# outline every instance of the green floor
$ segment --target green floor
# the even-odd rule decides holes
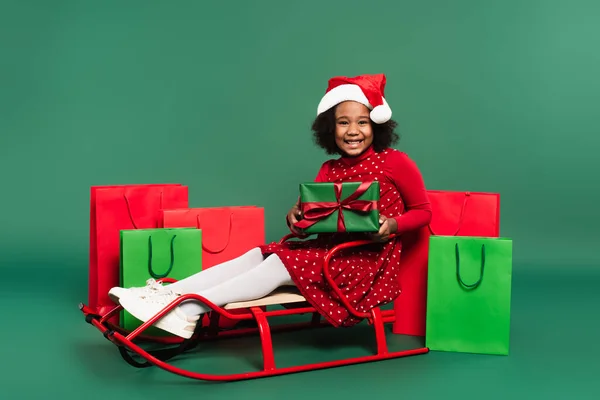
[[[302,399],[316,396],[350,398],[370,397],[416,399],[599,399],[600,395],[598,380],[600,351],[596,338],[600,335],[600,320],[597,308],[600,304],[600,273],[597,267],[573,271],[515,266],[513,288],[512,351],[509,357],[432,352],[420,356],[249,381],[229,383],[205,383],[186,379],[156,368],[141,370],[131,367],[121,359],[115,348],[84,320],[76,305],[86,297],[86,273],[54,266],[41,266],[37,271],[28,266],[4,277],[11,281],[5,298],[20,298],[23,311],[12,308],[10,301],[3,304],[10,317],[12,333],[3,325],[4,344],[3,399],[45,399],[51,396],[79,399],[153,399],[168,396],[173,399]],[[352,330],[325,329],[304,334],[296,333],[276,337],[276,356],[281,365],[339,358],[368,353],[372,342],[369,330],[358,327]],[[200,371],[239,371],[260,367],[259,341],[243,339],[199,349],[179,361],[178,365]],[[390,335],[393,346],[419,346],[421,339]],[[16,282],[31,282],[26,287]]]

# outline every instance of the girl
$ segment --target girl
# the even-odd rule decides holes
[[[353,306],[362,313],[391,302],[400,294],[398,278],[401,248],[401,235],[427,225],[431,217],[431,209],[422,177],[416,165],[405,153],[389,148],[399,139],[394,130],[396,124],[391,118],[391,110],[384,97],[385,74],[359,76],[354,78],[340,77],[332,78],[317,110],[317,116],[312,126],[315,142],[329,154],[339,154],[339,158],[323,163],[314,181],[321,182],[380,181],[380,231],[370,235],[372,244],[340,252],[330,260],[331,276]],[[128,289],[117,287],[108,292],[111,298],[139,320],[147,321],[181,294],[197,293],[220,307],[232,302],[251,300],[266,296],[281,285],[295,285],[308,302],[335,327],[349,327],[359,322],[331,292],[322,272],[324,256],[335,245],[348,240],[364,239],[364,234],[335,233],[318,235],[315,239],[268,244],[254,249],[241,256],[164,287],[151,279],[145,287]],[[196,301],[184,301],[156,323],[156,327],[184,338],[190,338],[201,315],[211,309]],[[287,225],[293,233],[299,236],[303,234],[293,225],[303,218],[297,202],[287,214]],[[396,238],[389,240],[390,234],[397,234]]]

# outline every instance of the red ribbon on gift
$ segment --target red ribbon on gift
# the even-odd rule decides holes
[[[338,217],[337,224],[339,233],[345,231],[345,225],[344,216],[342,210],[349,210],[361,213],[367,213],[377,208],[377,201],[357,200],[357,198],[364,194],[369,188],[371,184],[370,182],[362,182],[354,193],[343,200],[340,200],[342,189],[342,183],[336,181],[334,188],[336,202],[308,202],[302,204],[303,219],[293,225],[301,229],[304,229],[313,225],[328,216],[338,211]]]

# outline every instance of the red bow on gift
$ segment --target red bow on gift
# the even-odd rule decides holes
[[[361,213],[367,213],[376,207],[377,203],[375,201],[361,200],[355,200],[367,191],[372,183],[366,182],[361,183],[355,192],[343,200],[340,200],[342,189],[342,183],[336,182],[333,186],[337,202],[310,202],[302,204],[302,210],[304,219],[293,225],[299,228],[304,229],[313,225],[322,219],[338,211],[338,217],[337,224],[339,233],[345,231],[345,225],[344,216],[342,210],[349,210]]]

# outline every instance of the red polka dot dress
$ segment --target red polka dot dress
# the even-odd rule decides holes
[[[427,224],[430,218],[430,207],[422,177],[414,162],[404,153],[394,149],[387,149],[377,154],[372,147],[356,158],[345,157],[325,162],[317,175],[316,182],[341,182],[380,181],[380,213],[388,218],[395,218],[398,225],[397,238],[386,243],[377,243],[342,250],[332,257],[329,264],[331,276],[352,305],[359,311],[367,312],[373,308],[392,302],[400,293],[398,278],[401,249],[401,234],[412,229],[417,229]],[[349,327],[361,321],[349,313],[331,290],[322,273],[325,255],[333,246],[346,241],[366,238],[363,234],[349,233],[331,233],[300,241],[289,241],[281,244],[273,243],[261,247],[264,256],[274,253],[280,257],[300,292],[315,309],[336,327]]]

